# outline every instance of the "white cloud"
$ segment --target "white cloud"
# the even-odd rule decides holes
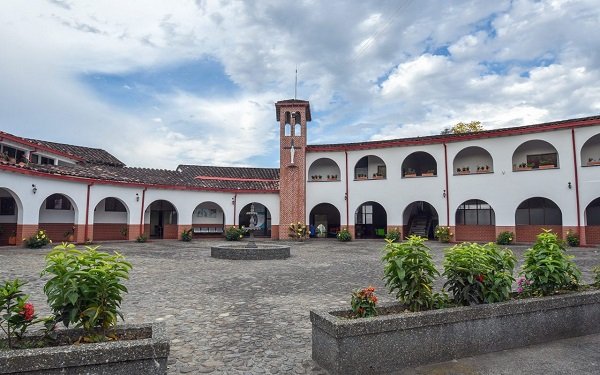
[[[596,1],[509,1],[487,2],[453,1],[442,7],[435,1],[410,2],[312,1],[118,1],[88,2],[7,0],[0,3],[0,43],[4,52],[0,64],[0,119],[2,129],[19,135],[105,148],[129,164],[174,168],[178,163],[231,164],[256,165],[255,160],[277,159],[277,139],[273,102],[293,96],[295,66],[299,65],[299,97],[311,100],[314,122],[310,127],[310,142],[340,142],[438,133],[442,128],[459,121],[479,120],[491,128],[596,114],[600,111],[600,40],[596,37],[600,14]],[[84,74],[104,73],[117,75],[174,66],[209,57],[222,65],[229,79],[239,88],[234,94],[214,96],[181,88],[162,92],[121,82],[119,87],[128,92],[142,91],[156,101],[141,109],[110,103],[79,79]]]

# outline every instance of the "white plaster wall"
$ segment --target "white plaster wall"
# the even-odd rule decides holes
[[[74,210],[69,213],[74,216],[74,223],[81,224],[85,224],[85,215],[83,214],[86,200],[87,185],[63,180],[44,178],[13,173],[0,172],[0,187],[7,188],[14,192],[18,198],[19,212],[18,224],[37,224],[41,213],[42,219],[51,220],[50,222],[58,222],[46,216],[45,205],[42,209],[42,204],[47,197],[55,193],[59,193],[67,196],[72,202]],[[68,215],[69,211],[65,211],[60,214],[55,213],[59,210],[52,210],[54,214],[61,215]],[[37,189],[36,195],[32,191],[32,184],[36,184]],[[72,215],[68,223],[73,220]]]
[[[479,199],[486,201],[494,208],[497,226],[513,226],[517,206],[526,199],[538,196],[550,199],[561,208],[563,225],[577,225],[574,164],[570,129],[541,133],[448,143],[449,201],[449,224],[454,225],[456,208],[466,200]],[[348,151],[350,181],[349,186],[350,224],[354,224],[354,214],[357,207],[365,201],[379,202],[386,210],[388,217],[388,225],[403,225],[402,213],[410,203],[421,200],[432,204],[439,214],[440,224],[445,225],[447,216],[446,203],[443,193],[445,188],[444,161],[444,145],[430,145],[354,151]],[[528,140],[542,140],[550,143],[557,150],[560,168],[556,169],[512,172],[513,154],[520,145]],[[342,216],[342,224],[345,224],[345,204],[344,199],[345,183],[317,183],[307,183],[307,214],[316,204],[325,202],[333,204],[339,209]],[[438,177],[401,178],[401,167],[403,159],[415,151],[429,152],[436,160],[438,167]],[[581,218],[583,223],[585,206],[600,195],[600,167],[581,167],[581,161],[577,161],[580,187]],[[492,160],[487,156],[479,160],[475,157],[469,156],[471,171],[475,171],[477,165],[489,164],[495,173],[487,174],[454,175],[454,161],[457,153],[469,146],[480,146],[490,153]],[[382,158],[387,166],[387,180],[354,181],[354,165],[364,155],[376,155]],[[600,132],[600,126],[576,129],[577,158],[584,142]],[[323,157],[330,157],[338,162],[341,170],[345,170],[344,152],[312,152],[307,154],[308,162]],[[516,157],[525,159],[525,154],[553,152],[551,147],[535,147]],[[573,188],[567,188],[570,181]]]
[[[149,212],[147,209],[151,203],[157,200],[164,200],[168,201],[174,205],[178,214],[178,225],[189,225],[193,224],[194,213],[198,205],[204,202],[213,202],[222,208],[225,216],[225,225],[233,225],[234,221],[234,215],[238,215],[239,211],[234,214],[234,206],[232,202],[235,195],[229,192],[220,192],[184,190],[147,189],[146,193],[145,202],[145,223],[149,223]],[[271,214],[272,224],[278,224],[279,218],[279,194],[238,193],[236,208],[238,210],[248,203],[257,202],[266,206]],[[236,216],[235,223],[238,221]]]
[[[582,166],[582,161],[584,165],[587,163],[587,158],[590,157],[588,153],[582,160],[578,160],[578,174],[579,182],[580,204],[580,216],[581,224],[585,225],[585,209],[592,201],[600,196],[600,166]],[[586,141],[596,135],[600,134],[600,126],[575,129],[576,150],[581,150]],[[598,151],[596,156],[591,155],[596,161],[600,156],[600,151]],[[578,155],[579,158],[584,155]]]
[[[224,214],[223,210],[220,206],[213,202],[204,202],[195,208],[193,213],[192,224],[220,224],[224,223]],[[209,209],[216,209],[216,217],[212,218],[208,217],[199,217],[198,214],[200,208]]]
[[[513,155],[513,165],[527,162],[527,155],[543,154],[556,152],[555,147],[552,147],[552,145],[539,141],[547,141],[544,136],[544,133],[539,133],[539,138],[537,137],[533,139],[531,135],[525,136],[523,143],[527,142],[529,143],[520,147],[521,145],[516,149]],[[570,132],[567,130],[560,131],[570,137]],[[561,165],[561,154],[559,151],[558,160],[558,164]]]
[[[529,198],[538,196],[547,198],[555,202],[562,211],[563,225],[576,225],[575,194],[575,189],[568,189],[568,182],[574,183],[574,177],[571,139],[569,130],[561,130],[527,135],[511,136],[452,143],[448,143],[448,156],[451,161],[459,151],[468,146],[477,145],[489,151],[494,161],[494,174],[453,175],[449,176],[450,222],[454,226],[456,208],[465,201],[471,199],[480,199],[490,204],[495,212],[497,226],[510,226],[514,225],[516,209],[520,203]],[[560,169],[522,171],[513,172],[513,153],[521,144],[532,139],[538,139],[547,141],[557,149]],[[544,152],[549,149],[532,148],[529,153]],[[525,151],[521,157],[525,160]],[[516,159],[518,164],[521,159]]]
[[[305,222],[308,223],[310,212],[315,206],[321,203],[329,203],[335,206],[340,213],[341,225],[346,225],[346,205],[344,197],[345,193],[345,186],[347,178],[346,174],[345,157],[344,152],[321,152],[317,153],[310,152],[306,154],[307,165],[311,166],[314,162],[320,158],[328,158],[334,161],[340,169],[338,176],[339,181],[316,181],[314,182],[310,180],[310,170],[306,178],[307,182],[306,187],[306,200],[305,207],[306,215]],[[353,167],[349,169],[350,181],[354,178]]]
[[[139,224],[141,204],[142,188],[123,185],[114,185],[94,184],[90,189],[89,223],[116,223]],[[127,210],[127,213],[113,212],[104,212],[104,201],[96,212],[94,210],[102,200],[109,197],[117,198],[123,203]],[[139,194],[140,200],[136,201],[136,194]],[[114,219],[115,221],[110,221]]]
[[[96,205],[95,209],[92,209],[93,213],[93,220],[90,222],[97,223],[105,223],[128,224],[128,212],[121,212],[105,211],[105,199],[103,199]],[[121,201],[123,204],[125,202]]]
[[[248,204],[255,202],[259,203],[265,206],[269,211],[271,215],[271,225],[280,225],[279,221],[280,217],[279,195],[278,193],[274,194],[271,193],[267,194],[246,193],[237,195],[236,214],[236,224],[239,224],[238,219],[240,211]],[[232,218],[227,220],[227,225],[233,225],[233,221]]]
[[[472,173],[476,173],[478,166],[490,166],[489,170],[493,172],[493,160],[491,156],[483,149],[476,147],[472,147],[461,150],[455,157],[452,164],[453,165],[452,170],[449,171],[449,174],[457,174],[457,168],[461,168],[469,167]]]

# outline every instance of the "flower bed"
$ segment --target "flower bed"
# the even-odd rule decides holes
[[[8,350],[0,351],[0,374],[80,374],[85,373],[98,374],[102,373],[119,374],[167,374],[167,359],[170,347],[165,330],[165,323],[160,323],[117,326],[116,331],[118,336],[132,336],[136,338],[107,342],[74,345],[54,346],[42,348]],[[82,329],[59,330],[58,341],[75,341],[84,333]],[[44,338],[42,334],[34,334],[26,336],[33,340]]]
[[[405,368],[497,351],[600,332],[600,291],[596,290],[548,297],[523,299],[491,304],[407,313],[384,314],[390,311],[403,311],[403,306],[393,305],[381,308],[380,315],[373,318],[345,319],[340,316],[352,314],[348,311],[329,311],[315,310],[310,313],[312,325],[312,359],[333,374],[374,374],[392,372]]]

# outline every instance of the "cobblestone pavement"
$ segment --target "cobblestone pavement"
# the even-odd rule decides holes
[[[355,241],[348,243],[340,243],[334,240],[310,240],[304,243],[292,243],[291,257],[285,260],[259,261],[236,261],[210,258],[210,247],[218,242],[197,240],[190,243],[176,241],[156,241],[143,244],[133,243],[102,243],[102,250],[119,250],[134,266],[128,283],[129,293],[124,299],[123,310],[127,323],[165,320],[171,340],[171,353],[169,361],[169,374],[189,373],[238,374],[325,374],[323,370],[311,360],[311,327],[308,312],[314,308],[348,308],[351,290],[370,285],[376,286],[381,302],[393,301],[385,291],[382,279],[382,266],[380,259],[383,241]],[[43,281],[39,276],[47,249],[36,250],[4,247],[0,249],[0,280],[17,277],[29,281],[25,288],[41,315],[48,313],[42,289]],[[600,262],[599,248],[571,249],[584,273],[585,282],[591,280],[590,268]],[[441,244],[429,242],[435,261],[440,266],[443,254]],[[526,247],[513,246],[513,250],[520,257]]]

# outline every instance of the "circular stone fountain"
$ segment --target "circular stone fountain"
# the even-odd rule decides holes
[[[270,244],[255,243],[254,232],[261,229],[256,226],[257,220],[257,214],[254,210],[254,204],[252,204],[250,210],[247,214],[250,215],[250,222],[248,227],[242,228],[249,231],[250,237],[246,245],[220,245],[211,247],[211,257],[223,259],[242,260],[260,260],[283,259],[290,257],[290,246]]]

